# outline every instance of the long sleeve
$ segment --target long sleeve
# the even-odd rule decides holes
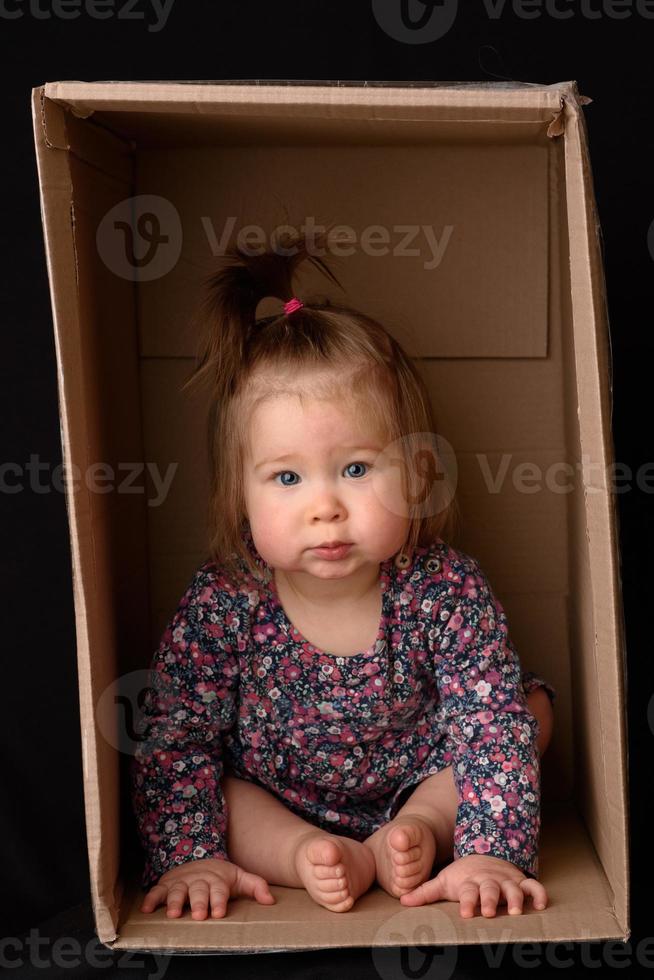
[[[147,891],[166,871],[193,859],[212,857],[228,860],[226,849],[227,808],[220,782],[223,771],[222,735],[236,724],[239,679],[237,630],[239,623],[234,600],[216,573],[201,567],[195,574],[174,615],[165,630],[150,667],[150,683],[137,724],[138,746],[130,767],[132,806],[145,859],[141,886]]]
[[[540,824],[540,762],[536,742],[540,724],[529,709],[522,686],[521,667],[515,647],[509,637],[506,616],[476,560],[467,555],[449,565],[449,572],[434,591],[432,645],[439,698],[436,716],[446,734],[446,757],[450,757],[459,799],[454,838],[454,860],[472,853],[485,854],[512,862],[530,877],[537,877]]]

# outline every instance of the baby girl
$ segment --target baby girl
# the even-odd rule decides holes
[[[361,312],[325,302],[303,303],[293,295],[292,280],[298,264],[308,260],[339,283],[304,237],[294,235],[283,248],[252,255],[237,247],[211,278],[202,316],[209,330],[194,380],[210,382],[210,557],[196,570],[151,662],[151,682],[139,722],[140,739],[131,770],[133,807],[146,860],[142,880],[144,913],[166,904],[168,916],[180,916],[188,900],[193,918],[222,917],[232,896],[249,896],[264,904],[276,902],[268,886],[304,887],[315,902],[334,912],[346,912],[375,882],[406,906],[444,900],[458,902],[461,916],[494,915],[499,904],[518,915],[530,895],[535,909],[545,909],[548,895],[537,878],[540,823],[540,758],[551,736],[555,691],[546,680],[522,671],[504,611],[476,559],[448,543],[457,515],[453,494],[439,478],[434,422],[426,386],[414,363],[381,324]],[[283,313],[256,320],[256,307],[266,296],[286,300]]]

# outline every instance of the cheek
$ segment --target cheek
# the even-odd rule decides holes
[[[274,541],[274,537],[270,534],[269,529],[265,526],[255,524],[251,522],[252,535],[256,549],[265,562],[272,565],[276,564],[278,558]]]
[[[404,541],[410,524],[409,520],[402,514],[388,506],[385,499],[380,500],[374,493],[366,502],[365,510],[361,511],[359,516],[362,525],[371,539],[376,539],[382,548],[389,548],[400,547]]]
[[[407,488],[399,468],[387,466],[376,472],[373,479],[371,496],[374,501],[375,511],[384,513],[387,524],[398,529],[410,519],[410,510],[407,495]]]
[[[258,514],[266,516],[275,509],[275,495],[271,491],[271,484],[266,481],[264,482],[253,482],[245,486],[245,494],[248,508],[248,512],[255,516]]]
[[[411,526],[411,519],[405,501],[389,494],[378,501],[377,516],[384,526],[386,539],[398,544],[398,548],[403,543]]]
[[[249,520],[256,546],[261,555],[266,559],[275,557],[279,551],[283,549],[289,537],[287,529],[283,519],[274,509],[268,508],[254,512]]]

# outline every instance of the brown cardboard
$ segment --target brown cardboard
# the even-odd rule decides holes
[[[613,460],[607,316],[598,226],[581,97],[575,84],[373,85],[71,82],[48,83],[33,90],[33,117],[56,344],[63,453],[66,469],[139,461],[178,468],[164,504],[149,508],[144,494],[92,493],[82,484],[67,496],[74,580],[87,834],[95,925],[100,940],[111,948],[162,951],[239,951],[425,944],[445,945],[524,941],[626,939],[630,936],[624,650],[615,503],[606,474]],[[557,689],[554,737],[543,760],[540,876],[550,895],[546,911],[463,920],[454,902],[408,909],[376,887],[342,915],[320,908],[301,890],[273,886],[274,907],[235,899],[222,920],[165,919],[165,911],[139,913],[139,849],[129,817],[127,757],[98,724],[96,705],[115,679],[148,667],[155,643],[204,553],[206,470],[201,402],[178,390],[192,369],[195,340],[189,315],[213,258],[202,218],[211,217],[219,228],[229,215],[268,228],[314,215],[321,223],[454,226],[440,265],[426,273],[417,257],[369,257],[359,251],[334,265],[350,302],[381,318],[422,366],[443,435],[455,449],[464,522],[458,546],[478,558],[506,609],[523,666],[543,674]],[[164,277],[137,283],[113,274],[99,256],[95,232],[105,213],[124,199],[145,192],[172,200],[185,228],[179,260]],[[588,460],[595,466],[567,492],[520,493],[508,478],[497,493],[489,493],[478,461],[481,453],[494,475],[504,459],[541,466]],[[307,275],[296,291],[343,297],[318,274]]]

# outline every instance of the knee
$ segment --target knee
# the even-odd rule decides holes
[[[546,691],[543,687],[539,687],[527,696],[527,702],[529,709],[538,721],[540,730],[537,740],[537,746],[541,757],[548,747],[552,734],[554,717],[553,708],[550,698]]]

